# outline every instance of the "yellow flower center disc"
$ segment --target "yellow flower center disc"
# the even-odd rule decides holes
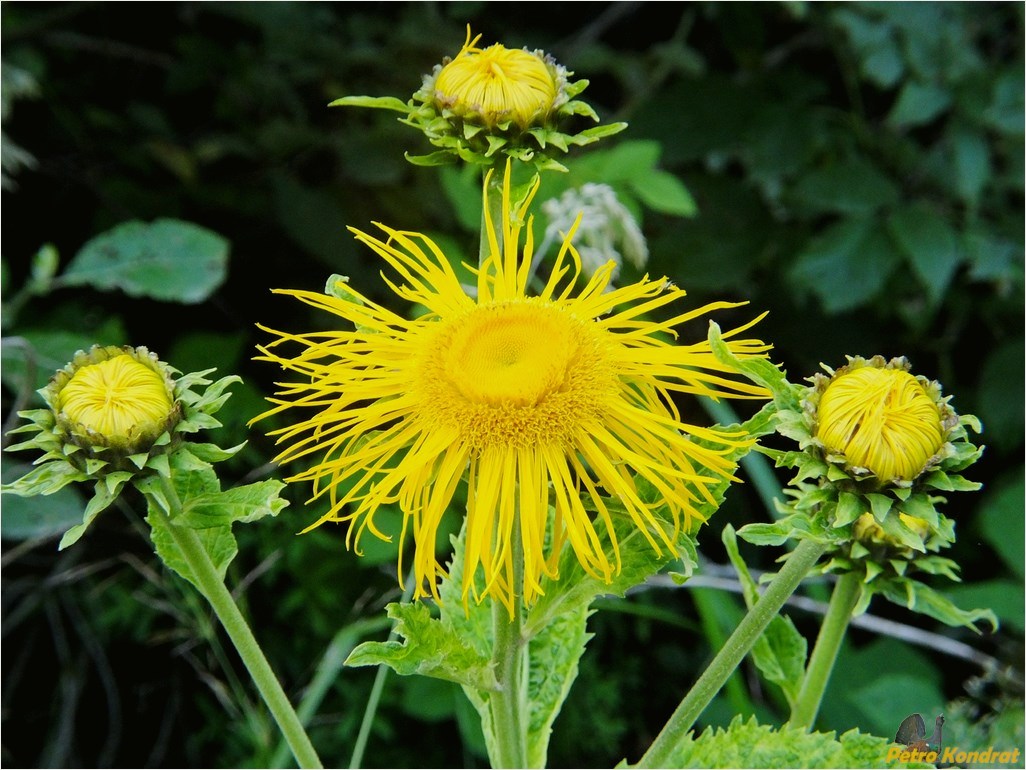
[[[422,395],[423,411],[433,422],[456,430],[468,442],[477,447],[567,440],[578,426],[595,416],[597,409],[617,394],[613,348],[600,329],[551,304],[529,299],[481,306],[439,328],[426,356],[419,385],[413,388]]]

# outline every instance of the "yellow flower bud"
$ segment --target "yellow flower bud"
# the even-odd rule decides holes
[[[180,419],[180,408],[176,403],[172,383],[164,366],[142,348],[97,347],[88,353],[80,353],[66,369],[58,372],[48,389],[50,393],[49,401],[65,439],[77,445],[99,451],[111,449],[121,456],[149,450],[154,441]]]
[[[449,109],[461,117],[478,118],[489,128],[508,119],[522,129],[544,123],[555,106],[558,89],[553,68],[540,53],[519,49],[509,49],[497,43],[484,49],[475,47],[479,36],[466,44],[453,60],[444,65],[438,74],[434,86],[434,98],[439,107]]]
[[[902,369],[865,366],[838,375],[828,384],[819,401],[816,435],[830,453],[844,456],[850,466],[868,469],[882,481],[911,481],[921,473],[945,442],[943,420],[937,405],[917,378]]]

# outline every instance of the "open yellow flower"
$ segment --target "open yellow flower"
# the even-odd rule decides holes
[[[555,106],[559,86],[554,65],[539,52],[507,48],[498,43],[482,49],[476,45],[481,36],[470,39],[468,30],[467,42],[457,56],[441,68],[434,82],[434,97],[440,107],[450,109],[457,115],[480,119],[485,125],[492,126],[510,119],[522,129],[544,121]]]
[[[918,476],[945,441],[942,416],[937,406],[918,379],[902,368],[864,366],[838,375],[826,387],[819,401],[817,436],[830,452],[843,455],[850,465],[867,469],[883,481],[910,481]]]
[[[304,334],[271,331],[280,338],[261,348],[262,356],[299,376],[282,385],[269,414],[306,408],[312,413],[273,433],[288,446],[276,460],[283,462],[314,456],[317,462],[288,481],[312,481],[315,499],[327,495],[330,510],[319,521],[353,522],[347,543],[367,530],[383,538],[373,519],[380,506],[398,502],[405,514],[403,533],[415,537],[416,597],[437,593],[436,530],[465,474],[469,484],[462,588],[464,601],[494,596],[511,608],[517,595],[529,606],[539,594],[543,576],[556,578],[560,550],[568,540],[585,571],[607,582],[619,569],[617,544],[603,539],[617,513],[603,502],[603,495],[615,497],[654,550],[673,549],[676,530],[702,518],[697,506],[712,499],[710,489],[733,473],[734,464],[723,455],[752,441],[743,431],[715,430],[684,424],[671,396],[680,393],[761,399],[766,391],[739,379],[715,360],[706,341],[680,346],[664,339],[680,324],[737,303],[718,302],[654,322],[642,317],[684,297],[685,292],[662,278],[608,290],[613,262],[595,272],[574,296],[582,265],[568,233],[547,283],[538,296],[526,295],[533,245],[527,209],[538,182],[519,206],[512,205],[507,166],[499,226],[486,216],[489,255],[477,272],[476,297],[468,296],[442,251],[427,237],[377,224],[387,239],[351,230],[399,274],[400,283],[385,279],[397,296],[427,308],[428,314],[409,321],[342,284],[332,296],[305,291],[279,291],[343,318],[356,328]],[[731,349],[739,356],[761,355],[769,348],[757,339],[730,340]],[[635,479],[643,477],[659,499],[643,499]],[[515,554],[522,554],[523,581],[515,580]],[[294,356],[277,353],[282,343],[299,346]],[[655,515],[665,505],[673,522]],[[754,321],[723,336],[733,338]],[[585,509],[585,493],[596,510]]]

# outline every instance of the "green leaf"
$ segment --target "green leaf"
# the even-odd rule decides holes
[[[78,481],[88,480],[89,476],[85,473],[73,467],[66,460],[54,460],[45,462],[33,468],[13,482],[4,484],[2,488],[3,492],[25,497],[54,494],[69,484]]]
[[[408,114],[412,111],[412,108],[406,103],[395,97],[345,96],[328,103],[328,107],[351,106],[373,108],[391,110]]]
[[[922,83],[911,80],[905,83],[886,121],[895,128],[908,128],[923,125],[932,121],[948,109],[952,101],[952,95],[949,90],[930,83]]]
[[[954,130],[951,140],[956,189],[963,200],[971,205],[976,205],[984,188],[991,178],[990,153],[986,136],[980,131],[966,127]]]
[[[418,674],[451,681],[482,691],[495,690],[498,686],[489,658],[473,648],[450,625],[432,617],[426,604],[417,602],[404,604],[392,603],[386,607],[388,616],[396,621],[395,630],[406,641],[365,642],[356,647],[345,662],[349,666],[387,665],[400,675]]]
[[[916,612],[930,616],[950,626],[956,627],[965,626],[980,634],[975,621],[986,620],[994,631],[998,628],[998,621],[992,610],[984,609],[962,610],[950,600],[938,592],[922,583],[909,579],[892,579],[877,587],[876,591],[892,602]]]
[[[799,410],[799,399],[797,389],[787,381],[785,373],[768,359],[760,358],[751,358],[741,359],[735,356],[723,340],[719,326],[715,322],[710,321],[708,336],[710,347],[717,360],[740,371],[757,384],[766,388],[772,393],[776,407],[781,410],[790,409]]]
[[[887,739],[864,734],[852,729],[837,738],[834,733],[809,732],[787,726],[775,728],[758,724],[754,717],[746,721],[738,714],[727,728],[706,729],[697,738],[690,734],[677,746],[668,767],[736,768],[740,767],[759,768],[787,767],[794,768],[861,767],[919,767],[887,758],[891,742]]]
[[[226,278],[229,246],[228,241],[214,232],[191,223],[172,219],[158,219],[149,224],[135,220],[124,223],[88,241],[74,257],[63,274],[54,283],[63,286],[90,286],[102,290],[120,290],[131,296],[191,304],[202,302],[211,296]]]
[[[925,205],[913,205],[893,211],[887,221],[888,227],[897,244],[910,263],[914,272],[927,291],[931,304],[936,305],[940,303],[963,257],[957,235],[946,219]]]
[[[586,629],[589,609],[580,605],[554,619],[531,641],[529,648],[529,670],[528,693],[529,710],[527,767],[545,767],[553,721],[558,715],[573,683],[577,677],[579,661],[583,654],[587,643],[592,636]]]
[[[108,483],[107,479],[101,479],[96,482],[93,496],[88,502],[83,513],[82,523],[68,529],[64,534],[57,549],[62,550],[78,541],[98,514],[110,506],[118,496],[130,475],[123,474],[113,483]],[[116,474],[110,474],[111,478]]]
[[[285,483],[275,480],[268,480],[217,492],[210,492],[183,499],[183,510],[175,519],[175,524],[196,529],[202,529],[227,525],[235,521],[249,523],[267,516],[275,516],[288,505],[288,501],[281,499],[279,495],[285,487]]]
[[[658,169],[649,169],[645,174],[633,177],[630,182],[631,189],[646,206],[658,212],[685,217],[694,217],[698,211],[694,198],[681,181],[672,173]]]
[[[1023,507],[1023,501],[1026,494],[1021,467],[1017,476],[1010,481],[990,489],[978,505],[976,521],[983,536],[1000,556],[1005,565],[1017,575],[1020,579],[1024,579],[1024,563],[1026,559]]]
[[[889,277],[900,261],[900,256],[885,233],[881,231],[874,219],[855,218],[843,220],[829,227],[807,245],[799,255],[797,263],[790,273],[791,279],[799,286],[812,292],[829,315],[852,310],[866,304],[882,291]]]
[[[67,486],[48,496],[37,496],[30,498],[18,496],[11,497],[3,501],[3,511],[0,517],[0,536],[5,540],[16,541],[50,537],[64,532],[70,527],[81,522],[85,504],[82,495],[76,487]],[[13,462],[6,457],[2,458],[2,477],[4,482],[19,478],[32,468],[28,465]]]
[[[146,519],[151,529],[150,535],[157,554],[166,566],[194,585],[202,594],[202,587],[197,583],[191,568],[182,553],[170,529],[166,517],[157,507],[157,503],[154,498],[147,496],[148,512]],[[194,531],[219,575],[223,579],[229,565],[238,552],[237,543],[229,525]]]
[[[801,178],[796,185],[793,194],[797,201],[816,213],[835,213],[857,216],[868,215],[880,208],[894,204],[899,199],[899,190],[895,183],[872,164],[861,158],[841,160],[811,171]]]
[[[789,617],[776,615],[750,650],[752,659],[763,676],[781,688],[789,705],[794,706],[804,678],[807,653],[807,641],[797,630]],[[724,527],[722,538],[729,558],[738,574],[746,605],[750,611],[760,596],[758,588],[739,552],[735,529],[729,524]]]

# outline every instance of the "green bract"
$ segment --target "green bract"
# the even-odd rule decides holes
[[[135,482],[156,475],[169,479],[172,475],[169,460],[183,443],[183,435],[222,425],[213,416],[230,396],[225,389],[240,378],[231,375],[214,382],[205,378],[213,369],[174,378],[179,372],[142,347],[95,346],[87,352],[79,351],[69,365],[58,371],[47,386],[38,391],[49,408],[23,411],[18,415],[30,422],[9,433],[34,433],[31,438],[8,447],[8,451],[37,450],[43,453],[34,463],[35,468],[19,479],[2,487],[2,491],[26,497],[53,494],[71,482],[95,481],[94,495],[86,507],[82,523],[67,530],[59,545],[62,549],[76,542],[99,513],[111,504],[129,481]],[[160,374],[166,387],[170,405],[166,420],[132,436],[104,435],[75,423],[61,407],[61,392],[78,370],[124,355]],[[191,453],[205,461],[214,462],[232,456],[241,446],[224,450],[212,444],[189,443]]]

